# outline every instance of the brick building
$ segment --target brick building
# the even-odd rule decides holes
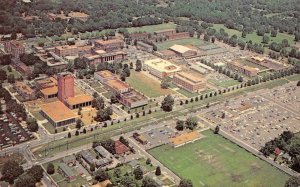
[[[258,72],[259,74],[259,70],[258,68],[254,68],[249,66],[246,66],[240,63],[240,62],[235,61],[231,61],[227,63],[227,67],[232,70],[236,71],[245,75],[249,77],[257,76]]]
[[[103,71],[99,71],[94,73],[94,76],[95,80],[99,80],[102,83],[104,83],[110,80],[112,80],[116,79],[115,73],[114,75],[111,71],[105,70]]]
[[[121,50],[124,46],[124,41],[120,39],[114,39],[110,40],[96,40],[95,43],[95,48],[106,51],[107,52],[115,51],[117,50]]]
[[[190,92],[195,92],[203,90],[207,89],[206,88],[206,80],[191,72],[180,72],[173,76],[173,82],[180,87],[181,87],[186,90]]]
[[[132,41],[137,40],[147,40],[148,39],[148,35],[150,35],[146,32],[143,32],[139,33],[131,33],[129,37]]]
[[[60,73],[57,78],[58,80],[58,98],[61,102],[65,103],[66,99],[70,97],[74,97],[74,79],[73,75],[72,75],[68,73]]]
[[[14,58],[19,58],[21,54],[25,53],[25,47],[20,42],[13,40],[11,41],[5,42],[4,44],[4,48],[7,53],[11,53]]]
[[[177,33],[166,35],[167,40],[175,40],[180,39],[189,38],[190,36],[189,32],[180,32],[178,33]]]
[[[151,53],[153,52],[153,46],[145,43],[141,41],[138,41],[137,44],[137,48],[144,51]]]

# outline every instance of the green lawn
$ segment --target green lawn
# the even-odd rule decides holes
[[[147,32],[152,33],[156,31],[167,29],[174,29],[176,28],[176,24],[175,24],[171,22],[169,23],[165,23],[157,25],[153,25],[138,27],[134,27],[128,28],[128,30],[130,33],[135,32],[145,32],[143,31]]]
[[[192,97],[194,97],[200,94],[196,93],[193,93],[181,88],[180,88],[177,90],[176,91],[189,98]]]
[[[100,93],[102,93],[106,91],[107,90],[105,90],[101,87],[95,87],[97,88],[93,88]]]
[[[194,186],[200,187],[203,186],[226,186],[235,187],[244,186],[242,187],[251,186],[283,186],[285,182],[289,177],[280,171],[276,169],[267,163],[259,159],[238,146],[218,135],[213,134],[211,130],[203,132],[206,137],[193,143],[188,144],[178,148],[173,148],[169,145],[160,146],[149,151],[156,158],[180,177],[192,180]]]
[[[268,35],[270,39],[270,43],[273,41],[279,43],[284,39],[287,39],[289,42],[289,44],[293,44],[294,42],[294,37],[295,36],[284,33],[278,33],[276,37],[271,37],[270,34],[265,34]],[[239,30],[230,29],[226,28],[223,24],[214,24],[213,27],[214,28],[219,32],[220,28],[223,28],[230,36],[235,34],[236,35],[239,37],[241,37],[242,32],[238,31]],[[243,40],[247,41],[252,40],[253,43],[261,43],[262,41],[262,36],[259,36],[255,33],[257,32],[254,32],[250,34],[247,34],[246,38]]]
[[[131,75],[126,80],[127,83],[129,84],[137,90],[143,93],[147,96],[151,98],[157,97],[165,95],[174,93],[175,92],[169,89],[162,89],[159,82],[153,79],[146,76],[142,73],[141,72],[131,71]]]
[[[190,45],[199,46],[206,45],[206,42],[200,39],[194,38],[184,38],[186,39],[174,40],[170,40],[163,42],[159,43],[155,43],[156,47],[157,45],[158,50],[165,50],[176,44],[181,45]]]
[[[289,80],[292,81],[300,81],[300,74],[295,74],[286,78]]]
[[[214,79],[208,79],[208,82],[217,86],[225,88],[238,84],[240,83],[236,80],[230,79],[231,80],[218,81]]]
[[[45,119],[41,114],[40,112],[32,112],[32,115],[38,120],[45,120]]]

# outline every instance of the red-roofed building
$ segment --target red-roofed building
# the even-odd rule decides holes
[[[115,142],[115,148],[116,154],[121,155],[121,154],[125,154],[131,150],[128,148],[128,147],[118,140],[116,141]]]
[[[281,151],[278,147],[276,149],[275,147],[274,153],[276,156],[280,155]]]

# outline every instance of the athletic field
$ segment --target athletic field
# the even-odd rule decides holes
[[[206,137],[193,143],[188,144],[178,148],[173,149],[170,145],[166,145],[152,149],[149,152],[166,166],[180,177],[192,180],[194,186],[199,187],[203,186],[224,187],[252,187],[256,186],[267,187],[275,187],[284,186],[285,182],[289,177],[280,171],[241,148],[220,136],[212,133],[213,132],[209,130],[202,133],[206,136]]]

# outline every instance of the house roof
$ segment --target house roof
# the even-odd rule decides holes
[[[123,154],[129,151],[129,148],[121,142],[118,140],[116,141],[115,142],[115,148],[116,154]]]

